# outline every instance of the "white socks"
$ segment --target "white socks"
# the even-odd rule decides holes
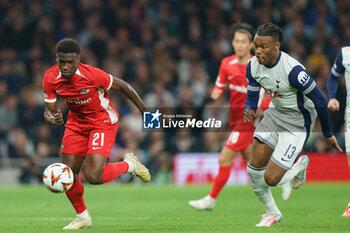
[[[87,209],[85,210],[81,213],[76,215],[79,217],[85,219],[89,219],[90,217],[89,213],[88,213]]]
[[[299,163],[295,163],[292,167],[292,168],[287,171],[281,179],[278,184],[278,185],[282,185],[288,182],[290,182],[291,179],[295,177],[298,173],[304,169],[304,167]]]
[[[127,173],[128,172],[134,172],[135,168],[135,166],[134,162],[127,159],[124,159],[124,160],[129,166]]]
[[[274,201],[270,188],[266,183],[264,177],[265,169],[261,170],[262,169],[256,169],[252,167],[248,164],[247,167],[247,171],[250,177],[253,188],[255,193],[258,198],[263,204],[265,208],[267,213],[274,214],[280,214],[280,212]]]

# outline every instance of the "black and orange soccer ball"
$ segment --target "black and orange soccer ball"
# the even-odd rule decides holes
[[[74,175],[71,169],[66,165],[62,163],[55,163],[50,165],[44,170],[42,180],[43,178],[43,182],[51,192],[60,193],[68,191],[72,186],[74,182]]]

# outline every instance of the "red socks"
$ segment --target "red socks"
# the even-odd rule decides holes
[[[77,179],[69,191],[66,192],[66,194],[68,198],[72,204],[77,214],[81,213],[86,210],[86,207],[85,202],[83,196],[84,192],[84,188],[83,185],[78,177]]]
[[[65,192],[68,198],[72,204],[77,214],[79,214],[86,210],[86,207],[85,202],[83,196],[84,192],[84,188],[78,176],[78,178],[77,179],[69,191]],[[102,183],[105,183],[115,179],[116,178],[122,174],[127,172],[129,167],[127,163],[123,161],[124,162],[112,163],[106,163],[103,172],[103,178]]]
[[[227,167],[220,166],[218,175],[216,177],[214,180],[214,183],[211,191],[209,195],[213,198],[216,199],[216,198],[219,194],[221,190],[226,183],[230,175],[231,170],[231,166],[225,166]]]
[[[129,166],[126,162],[122,161],[124,162],[110,163],[106,163],[102,174],[103,175],[102,184],[113,180],[120,176],[122,174],[127,172],[129,168]]]

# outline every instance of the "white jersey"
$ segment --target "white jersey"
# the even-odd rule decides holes
[[[314,125],[315,117],[319,114],[322,130],[325,137],[331,137],[333,134],[330,128],[326,99],[314,81],[307,73],[302,65],[297,61],[284,52],[279,52],[279,56],[274,64],[270,66],[260,65],[256,57],[253,57],[248,64],[246,75],[248,79],[248,93],[245,108],[252,109],[256,109],[257,105],[258,92],[262,86],[269,95],[271,99],[270,107],[264,113],[262,121],[258,125],[254,133],[254,137],[269,146],[274,150],[270,159],[286,170],[290,169],[297,158],[309,136],[310,132]]]
[[[270,113],[273,117],[276,123],[280,125],[284,125],[288,131],[293,131],[297,127],[305,126],[307,131],[310,131],[310,127],[317,114],[313,102],[305,96],[309,93],[316,87],[316,83],[314,81],[307,73],[303,65],[287,54],[283,52],[279,52],[278,60],[271,66],[260,65],[255,55],[250,61],[247,67],[248,89],[250,91],[259,91],[262,86],[271,98],[271,102],[269,107]]]
[[[343,47],[339,53],[335,62],[332,68],[331,72],[334,76],[338,77],[342,74],[344,74],[344,76],[346,84],[347,97],[347,101],[346,102],[347,106],[350,105],[350,46],[346,46],[348,47]]]
[[[347,155],[350,155],[350,46],[342,48],[338,54],[336,59],[331,70],[331,74],[328,80],[327,88],[328,92],[329,98],[330,99],[336,98],[337,85],[334,84],[338,82],[339,77],[344,74],[345,81],[347,94],[346,100],[345,115],[345,141],[346,151]]]

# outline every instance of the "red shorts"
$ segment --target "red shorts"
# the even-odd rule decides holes
[[[253,136],[254,132],[241,132],[233,130],[232,130],[230,134],[228,139],[226,140],[225,147],[226,147],[234,151],[243,151],[245,152],[248,147],[252,142],[253,140]]]
[[[117,123],[102,128],[88,126],[66,125],[65,132],[62,140],[61,153],[76,155],[79,155],[84,157],[88,154],[99,154],[109,158],[111,150],[114,144],[117,130]]]

